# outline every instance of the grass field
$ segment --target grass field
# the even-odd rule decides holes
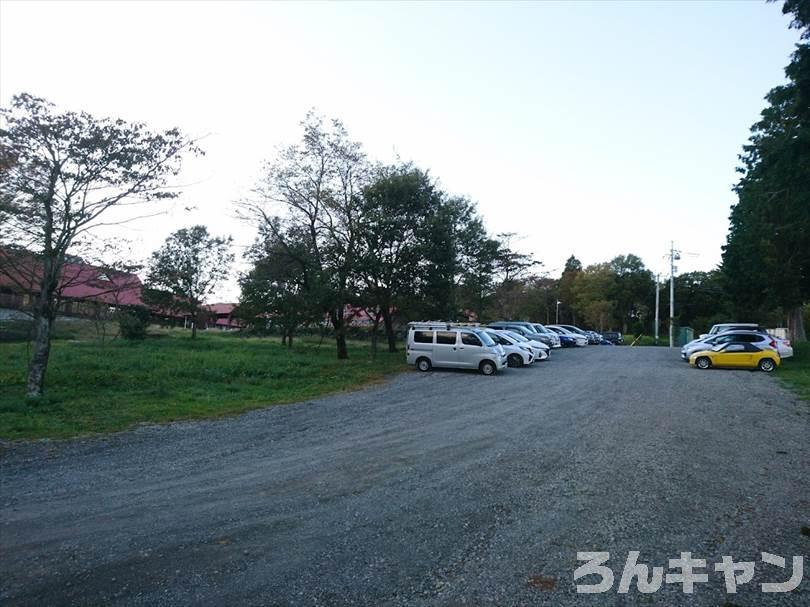
[[[774,373],[778,377],[796,392],[803,399],[810,400],[810,342],[793,344],[794,350],[794,356],[783,360],[781,367]]]
[[[193,342],[186,331],[175,330],[152,336],[142,342],[109,341],[103,345],[97,341],[76,341],[60,339],[54,341],[44,397],[37,401],[27,401],[24,395],[24,383],[28,346],[26,342],[0,342],[0,439],[61,438],[83,434],[122,430],[140,422],[155,422],[223,416],[269,405],[297,401],[353,388],[382,379],[384,375],[405,369],[404,353],[390,354],[380,351],[374,361],[365,343],[349,343],[349,360],[337,361],[333,341],[327,338],[319,348],[317,340],[298,341],[292,350],[282,347],[278,338],[247,338],[232,334],[201,332]]]

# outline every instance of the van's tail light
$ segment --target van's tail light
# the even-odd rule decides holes
[[[770,347],[775,349],[777,348],[777,344],[775,340],[773,339],[771,339],[770,342]]]
[[[785,346],[790,347],[791,347],[791,343],[790,340],[784,340],[783,342]]]

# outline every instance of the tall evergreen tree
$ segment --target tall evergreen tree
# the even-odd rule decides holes
[[[723,257],[723,267],[732,301],[737,303],[738,310],[750,314],[756,311],[779,306],[784,311],[793,340],[806,340],[802,311],[803,305],[810,297],[810,152],[810,10],[810,0],[789,0],[783,4],[783,12],[793,16],[791,27],[801,30],[801,40],[786,71],[788,82],[771,90],[765,98],[769,105],[763,110],[760,121],[753,126],[751,136],[740,157],[742,177],[734,189],[739,197],[730,217],[731,224]]]

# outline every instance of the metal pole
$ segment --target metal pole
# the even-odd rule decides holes
[[[669,336],[669,347],[674,348],[674,281],[675,263],[674,265],[675,258],[674,241],[671,242],[670,261],[670,313]]]
[[[560,302],[558,299],[556,302],[556,311],[555,324],[559,324],[559,308]]]
[[[655,340],[655,344],[658,345],[659,341],[659,311],[660,289],[660,274],[656,274],[655,281],[656,288],[655,299],[655,325],[654,330]]]

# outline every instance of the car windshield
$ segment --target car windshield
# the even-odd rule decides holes
[[[529,340],[517,333],[510,330],[511,331],[507,331],[507,334],[514,339],[519,342],[528,342]]]
[[[492,347],[496,345],[490,335],[483,331],[478,331],[474,333],[476,333],[481,339],[484,345]]]
[[[495,343],[502,345],[512,345],[512,341],[507,336],[502,333],[491,331],[484,331]]]
[[[517,340],[513,338],[510,334],[503,332],[504,333],[499,333],[498,336],[502,341],[502,343],[511,345],[515,345],[517,341]]]

